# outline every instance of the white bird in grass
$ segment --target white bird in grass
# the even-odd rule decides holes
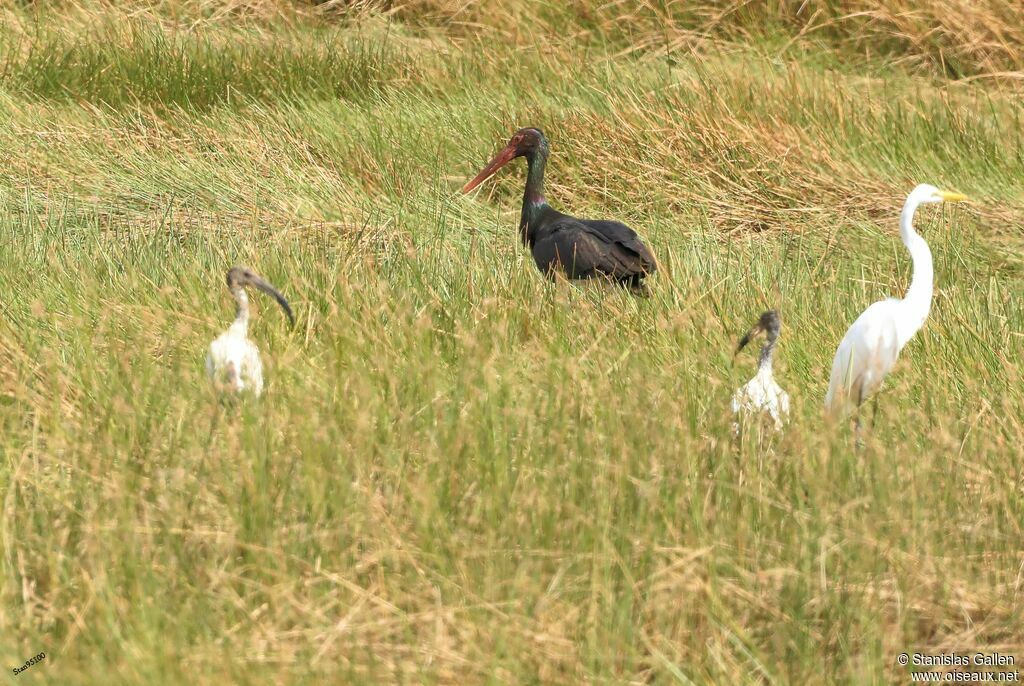
[[[732,399],[732,409],[738,420],[734,425],[734,431],[738,432],[740,415],[758,416],[765,412],[773,419],[775,430],[781,430],[789,415],[789,396],[776,382],[773,375],[772,362],[774,349],[781,329],[781,321],[777,311],[771,310],[763,313],[754,327],[740,339],[735,355],[739,353],[755,336],[762,332],[766,332],[766,340],[760,352],[758,371],[750,381],[735,392]]]
[[[940,190],[932,185],[921,184],[910,193],[903,208],[900,220],[901,238],[911,255],[913,267],[911,283],[903,299],[891,298],[874,303],[861,314],[848,330],[838,347],[833,362],[829,387],[825,400],[826,414],[836,418],[848,416],[878,389],[895,364],[901,350],[924,324],[929,313],[933,294],[933,259],[927,243],[913,228],[913,219],[918,206],[928,203],[955,202],[968,199],[964,195]]]
[[[261,394],[263,386],[262,364],[258,350],[254,342],[248,338],[249,302],[245,286],[252,286],[272,296],[280,305],[294,326],[294,317],[288,302],[277,289],[247,267],[232,267],[227,274],[227,285],[237,304],[235,320],[230,327],[210,344],[206,360],[207,373],[218,389],[227,392],[250,392],[257,397]]]

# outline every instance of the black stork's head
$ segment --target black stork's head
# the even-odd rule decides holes
[[[781,329],[781,320],[777,310],[770,310],[762,313],[757,322],[740,340],[737,348],[734,354],[738,354],[751,340],[761,332],[765,332],[768,340],[768,344],[773,344],[777,338]]]
[[[273,297],[288,317],[290,324],[294,326],[294,316],[290,305],[280,291],[248,267],[236,266],[228,270],[226,279],[229,290],[233,293],[247,286],[251,286]]]
[[[542,131],[536,128],[522,128],[515,133],[504,148],[481,170],[477,176],[470,181],[463,187],[462,192],[467,194],[509,162],[518,157],[525,156],[529,157],[539,151],[546,154],[548,147],[547,141]]]

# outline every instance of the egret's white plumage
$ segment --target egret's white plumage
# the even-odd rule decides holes
[[[218,389],[230,393],[251,393],[257,397],[262,393],[263,385],[262,363],[258,349],[254,342],[248,338],[249,302],[245,286],[252,286],[274,297],[284,310],[290,321],[294,323],[293,315],[288,303],[278,290],[248,268],[234,267],[227,273],[227,285],[237,304],[235,320],[230,327],[210,344],[206,360],[207,373]]]
[[[894,366],[902,349],[923,325],[929,314],[933,293],[933,262],[929,246],[913,227],[914,214],[919,206],[927,203],[954,202],[966,199],[963,195],[940,190],[928,184],[920,184],[909,194],[902,211],[900,222],[901,237],[912,258],[913,271],[911,283],[903,299],[891,298],[871,304],[851,326],[839,345],[833,361],[829,388],[825,400],[826,413],[834,417],[847,416],[880,387],[884,378]]]
[[[739,342],[737,353],[745,347],[753,337],[762,331],[766,333],[766,341],[761,350],[757,372],[753,378],[735,392],[732,399],[732,412],[738,417],[733,429],[738,432],[740,419],[745,415],[751,417],[767,414],[773,421],[775,430],[781,430],[789,417],[789,396],[774,380],[772,362],[774,349],[781,329],[781,322],[777,312],[772,310],[763,313],[757,323]]]

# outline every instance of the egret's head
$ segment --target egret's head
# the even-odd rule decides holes
[[[548,148],[547,141],[542,131],[536,128],[528,127],[516,131],[506,145],[476,176],[463,187],[462,192],[468,193],[510,161],[521,156],[530,156],[539,151],[546,155]]]
[[[734,354],[737,354],[758,335],[763,332],[767,334],[770,342],[776,339],[781,329],[781,319],[777,310],[770,310],[762,313],[755,324],[740,340],[737,348]]]
[[[920,184],[913,190],[908,198],[908,202],[912,201],[916,204],[948,202],[957,202],[967,200],[967,196],[959,193],[941,190],[934,186],[927,184]]]
[[[226,279],[229,289],[234,293],[247,286],[251,286],[269,295],[275,299],[284,311],[292,325],[294,325],[294,316],[289,304],[282,294],[272,285],[248,267],[236,266],[228,270]]]

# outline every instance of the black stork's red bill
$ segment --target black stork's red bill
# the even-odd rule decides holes
[[[502,151],[473,179],[464,186],[463,193],[468,193],[506,164],[517,157],[526,157],[528,168],[520,222],[520,231],[523,242],[530,248],[537,266],[545,274],[553,278],[559,270],[570,279],[606,278],[641,293],[645,293],[644,278],[656,271],[656,262],[652,253],[632,229],[617,221],[579,219],[559,212],[548,205],[543,190],[544,173],[549,153],[548,141],[538,128],[523,128],[516,132]]]

